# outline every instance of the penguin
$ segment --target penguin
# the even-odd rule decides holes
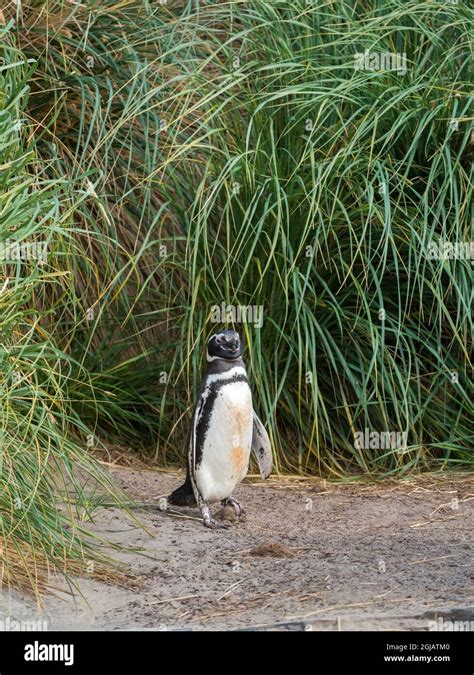
[[[272,470],[272,452],[268,434],[253,408],[252,396],[242,355],[242,347],[239,335],[235,330],[225,330],[210,336],[207,345],[207,367],[193,412],[188,444],[187,472],[185,482],[163,501],[160,510],[166,510],[168,505],[181,506],[196,506],[200,508],[204,526],[213,529],[229,527],[229,523],[216,521],[211,515],[209,505],[218,502],[232,507],[239,518],[244,514],[244,509],[232,495],[235,488],[247,475],[251,450],[255,455],[262,479],[267,479]]]

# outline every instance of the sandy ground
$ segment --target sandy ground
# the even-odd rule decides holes
[[[149,535],[124,517],[117,508],[99,510],[93,529],[115,542],[142,549],[141,553],[119,554],[124,563],[129,564],[140,579],[139,588],[112,586],[90,579],[80,580],[84,598],[53,597],[46,599],[43,614],[37,615],[33,602],[13,594],[2,596],[0,614],[17,620],[37,618],[47,622],[48,629],[111,630],[155,629],[168,630],[262,629],[299,630],[428,630],[433,619],[474,621],[474,477],[427,476],[406,481],[341,486],[322,481],[272,478],[264,484],[255,478],[241,484],[235,494],[247,510],[246,522],[233,522],[229,530],[209,530],[203,527],[195,509],[183,509],[180,515],[159,513],[154,504],[178,484],[183,474],[113,468],[114,478],[129,494],[151,506],[135,512],[148,529]]]

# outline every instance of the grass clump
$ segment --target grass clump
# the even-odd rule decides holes
[[[66,380],[81,367],[68,353],[59,347],[59,327],[55,319],[56,308],[49,300],[64,271],[54,266],[56,239],[69,222],[70,205],[61,202],[61,183],[42,174],[42,164],[29,140],[29,125],[25,114],[33,68],[22,52],[12,46],[10,25],[0,28],[2,66],[0,73],[0,390],[0,584],[38,593],[52,583],[54,575],[86,573],[106,578],[114,575],[113,566],[102,542],[89,531],[85,523],[90,520],[104,495],[118,503],[107,475],[93,459],[84,441],[86,430],[67,395]]]
[[[36,146],[51,179],[63,179],[62,194],[79,201],[67,238],[68,255],[57,268],[72,273],[55,286],[63,343],[82,368],[64,382],[83,422],[103,439],[142,444],[157,443],[157,462],[182,460],[187,414],[194,401],[206,336],[220,326],[211,322],[213,305],[262,306],[264,324],[240,326],[248,344],[247,358],[258,410],[270,429],[279,469],[339,476],[356,473],[390,475],[448,465],[472,466],[472,261],[435,256],[444,244],[472,242],[472,100],[469,64],[472,8],[465,4],[383,1],[326,3],[282,0],[148,3],[41,2],[25,2],[17,38],[24,52],[37,63],[28,112],[33,124]],[[379,439],[384,433],[404,435],[404,448],[388,447]],[[357,444],[357,433],[379,434],[377,443]],[[66,287],[68,303],[60,305]]]

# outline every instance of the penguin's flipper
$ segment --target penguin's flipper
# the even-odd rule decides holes
[[[187,477],[189,480],[191,487],[197,506],[201,508],[206,503],[197,486],[195,478],[197,465],[201,462],[202,456],[197,450],[197,436],[199,425],[202,421],[203,407],[203,401],[201,395],[194,411],[192,420],[188,448],[188,470]]]
[[[273,463],[271,446],[269,436],[254,410],[253,417],[253,432],[251,448],[255,455],[259,468],[262,479],[268,478],[272,471],[272,467]]]

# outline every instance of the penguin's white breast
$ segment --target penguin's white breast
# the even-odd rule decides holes
[[[222,500],[229,496],[237,484],[244,478],[247,473],[252,439],[253,423],[253,412],[251,392],[248,383],[239,381],[223,385],[218,391],[209,420],[209,427],[204,442],[201,462],[196,472],[196,484],[203,498],[210,502]]]

